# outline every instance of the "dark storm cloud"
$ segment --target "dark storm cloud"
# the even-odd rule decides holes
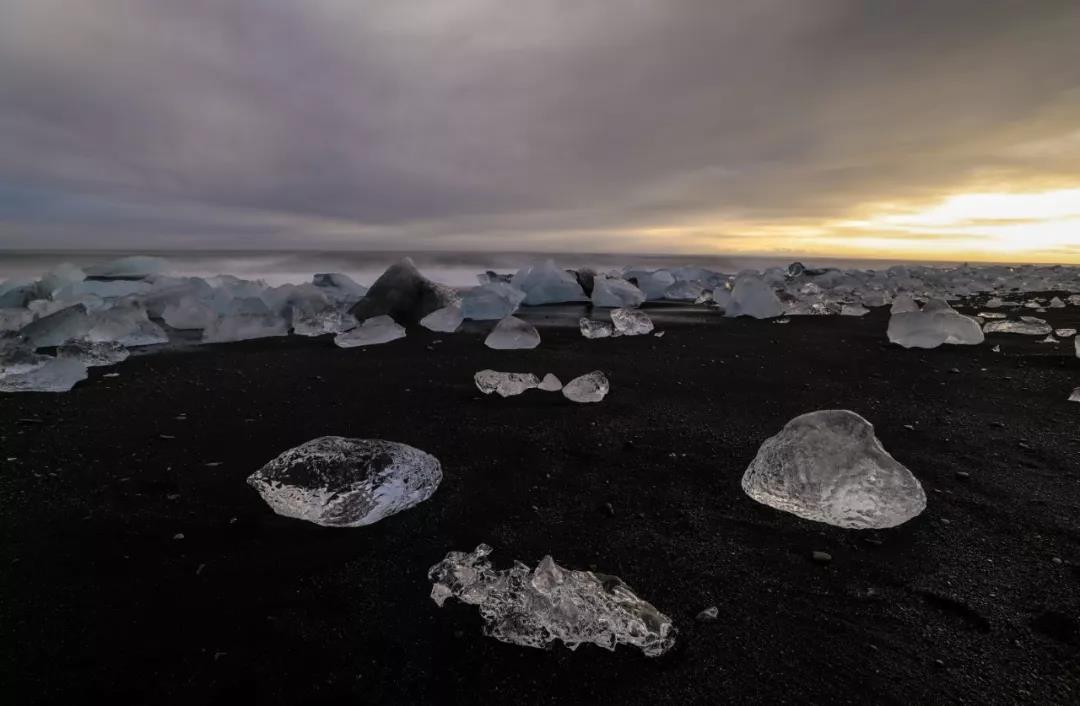
[[[754,222],[842,215],[856,203],[924,197],[988,173],[1012,182],[1075,175],[1079,153],[1053,149],[1079,128],[1080,4],[1065,2],[778,0],[623,0],[619,2],[444,0],[373,2],[338,0],[96,0],[0,0],[0,179],[9,197],[0,199],[0,246],[41,238],[71,245],[167,246],[299,243],[390,246],[525,247],[585,231],[598,240],[587,248],[621,247],[620,232],[712,218]]]

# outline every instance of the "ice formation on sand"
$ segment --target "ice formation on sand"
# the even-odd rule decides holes
[[[415,323],[432,312],[459,301],[460,297],[453,289],[429,280],[422,275],[410,258],[405,258],[387,269],[350,311],[359,321],[387,314],[400,323]]]
[[[501,350],[516,349],[531,349],[539,345],[541,339],[538,332],[534,326],[516,317],[511,316],[502,319],[485,339],[485,343],[489,348]]]
[[[96,311],[91,314],[91,327],[86,335],[87,339],[94,342],[114,342],[130,347],[168,343],[168,337],[164,330],[149,319],[147,313],[141,306],[125,305],[118,305],[103,311]]]
[[[637,647],[647,656],[661,656],[674,645],[676,632],[671,619],[640,598],[616,576],[562,568],[548,555],[533,569],[518,561],[508,570],[495,570],[487,558],[493,549],[482,543],[472,552],[449,552],[443,560],[430,568],[428,575],[433,584],[431,597],[440,608],[450,596],[478,608],[485,624],[483,633],[503,642],[542,649],[558,639],[573,651],[581,644],[591,643],[613,651],[619,643]]]
[[[639,290],[643,292],[648,300],[659,300],[665,297],[667,289],[675,283],[675,277],[666,270],[651,271],[636,269],[628,269],[624,271],[623,276],[626,280],[635,282]]]
[[[280,316],[271,311],[261,299],[254,297],[244,297],[231,300],[227,313],[220,315],[203,330],[202,342],[207,343],[215,343],[230,342],[288,335],[289,324]]]
[[[878,529],[896,526],[920,514],[926,506],[926,496],[920,484],[910,471],[888,454],[874,434],[873,425],[857,414],[847,410],[822,410],[801,415],[789,421],[779,433],[764,442],[742,478],[742,488],[753,500],[806,519],[852,529]]]
[[[312,440],[281,454],[249,477],[246,481],[259,492],[263,499],[277,514],[331,527],[352,527],[369,525],[430,498],[441,482],[442,473],[439,461],[429,454],[404,444],[388,441],[325,436]]]
[[[523,303],[529,305],[586,301],[584,290],[573,275],[557,267],[552,259],[543,263],[527,266],[518,271],[511,280],[512,285],[526,294]]]
[[[464,318],[475,320],[499,320],[511,315],[517,310],[526,296],[524,292],[505,282],[497,281],[480,285],[468,291],[462,296],[461,309]]]
[[[1080,387],[1076,387],[1072,392],[1068,400],[1074,402],[1080,402]]]
[[[590,339],[610,337],[614,335],[614,329],[612,324],[604,321],[592,320],[586,317],[579,318],[579,328],[583,336]]]
[[[77,304],[60,310],[31,322],[25,326],[19,331],[19,335],[27,341],[31,348],[36,348],[58,346],[70,340],[84,337],[90,330],[92,324],[85,305]]]
[[[351,330],[357,326],[358,322],[350,313],[334,308],[326,308],[318,311],[294,310],[292,320],[292,330],[294,334],[303,336],[312,337],[327,334],[336,334]]]
[[[982,343],[985,338],[977,320],[960,314],[943,302],[929,302],[922,311],[901,311],[890,316],[887,332],[889,340],[905,348],[935,348],[943,344],[974,345]]]
[[[784,313],[783,305],[772,287],[761,278],[751,275],[743,275],[737,279],[731,293],[731,300],[725,311],[725,315],[730,317],[745,316],[761,319],[778,317]]]
[[[97,342],[84,339],[76,339],[57,348],[57,358],[74,360],[80,362],[89,367],[114,365],[127,359],[131,353],[122,345],[112,341],[101,341]]]
[[[560,391],[563,387],[561,380],[553,374],[549,373],[544,376],[537,388],[543,391],[554,392]]]
[[[529,373],[516,373],[502,372],[486,369],[476,373],[473,378],[478,389],[486,395],[497,393],[503,398],[521,394],[527,390],[537,388],[541,382],[536,375]]]
[[[1036,317],[1022,316],[1019,321],[1005,320],[990,321],[984,327],[984,333],[1007,333],[1037,336],[1045,336],[1051,334],[1053,329],[1051,325],[1044,320]]]
[[[367,319],[358,327],[344,333],[339,334],[333,339],[336,346],[343,348],[351,348],[386,343],[406,336],[406,330],[387,314]]]
[[[592,372],[575,378],[563,386],[562,391],[564,396],[571,401],[579,403],[593,403],[602,401],[609,392],[610,384],[603,372],[599,371]]]
[[[13,343],[7,343],[0,350],[0,392],[67,392],[78,382],[87,378],[87,366],[80,361],[69,359],[62,359],[33,353],[29,348]]]
[[[869,313],[869,309],[860,304],[844,304],[841,309],[840,315],[845,316],[852,316],[859,317]]]
[[[449,333],[455,332],[461,325],[464,319],[463,312],[461,306],[457,304],[452,304],[435,311],[422,318],[419,323],[430,331]]]
[[[599,275],[594,278],[591,300],[594,307],[638,307],[646,300],[646,296],[638,287],[623,279]]]
[[[653,331],[654,325],[649,316],[643,311],[636,309],[619,308],[612,310],[611,316],[615,331],[619,334],[628,336],[648,334]]]

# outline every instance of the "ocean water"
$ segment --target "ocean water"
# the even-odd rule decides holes
[[[307,282],[317,272],[339,272],[349,275],[362,284],[369,285],[391,264],[403,257],[410,256],[424,274],[433,280],[457,287],[476,285],[477,274],[490,270],[510,274],[525,264],[550,258],[564,268],[588,266],[601,271],[631,265],[647,268],[698,266],[725,273],[787,265],[792,257],[750,257],[563,253],[487,252],[279,251],[170,251],[42,250],[0,251],[0,281],[36,278],[62,262],[84,267],[100,264],[128,255],[155,255],[169,260],[169,273],[181,276],[207,276],[229,274],[248,279],[262,280],[271,285]],[[897,261],[807,258],[799,260],[811,267],[831,266],[878,269],[901,263]],[[951,263],[919,263],[947,265]]]

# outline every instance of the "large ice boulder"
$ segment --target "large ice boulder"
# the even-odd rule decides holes
[[[254,297],[244,297],[230,301],[227,312],[218,316],[204,329],[202,339],[203,343],[213,343],[230,342],[288,335],[289,327],[288,322],[282,317],[271,311],[262,299]]]
[[[167,325],[173,328],[181,330],[201,330],[207,328],[217,319],[219,314],[210,301],[194,296],[182,296],[177,301],[166,304],[162,312],[162,318]]]
[[[586,295],[574,275],[558,268],[552,259],[543,263],[526,266],[517,272],[511,281],[512,285],[526,294],[523,303],[527,305],[587,301]]]
[[[593,306],[600,307],[637,307],[646,301],[646,296],[638,287],[623,279],[599,275],[594,278],[591,298]]]
[[[339,303],[354,303],[362,298],[368,292],[367,288],[357,282],[347,275],[339,273],[319,273],[314,275],[313,280],[314,285],[324,290],[330,298]]]
[[[485,339],[485,344],[490,348],[501,350],[516,349],[531,349],[539,345],[541,339],[539,333],[533,325],[519,318],[511,316],[502,319]]]
[[[114,342],[126,347],[131,347],[160,344],[168,342],[168,336],[161,327],[149,319],[146,312],[142,307],[126,304],[115,306],[106,310],[93,312],[90,317],[91,326],[85,337],[92,342]]]
[[[962,345],[979,345],[986,339],[976,319],[959,314],[947,304],[929,302],[923,310],[913,311],[902,311],[891,315],[888,324],[887,334],[890,341],[906,348],[935,348],[943,344]]]
[[[784,313],[784,308],[774,289],[762,279],[754,275],[742,275],[736,279],[731,295],[731,299],[725,308],[725,315],[729,317],[746,316],[761,319],[778,317]]]
[[[442,479],[441,465],[436,458],[416,448],[393,441],[326,436],[312,440],[281,454],[249,477],[247,481],[277,514],[332,527],[353,527],[369,525],[427,500],[436,490]]]
[[[37,348],[58,346],[69,341],[86,336],[93,324],[85,305],[77,304],[65,308],[31,322],[18,331],[19,335],[27,341],[31,348]]]
[[[433,282],[422,275],[410,258],[404,258],[387,269],[375,282],[362,298],[351,308],[350,313],[360,321],[379,316],[388,315],[401,324],[413,324],[434,311],[459,301],[460,297],[452,288]]]
[[[558,640],[574,651],[581,644],[591,643],[612,651],[620,644],[638,647],[646,656],[659,656],[674,646],[676,631],[670,618],[639,597],[617,577],[561,567],[548,555],[533,569],[518,561],[509,570],[494,570],[486,557],[494,550],[484,543],[471,552],[451,552],[429,570],[429,578],[433,583],[431,598],[440,608],[451,596],[465,603],[478,606],[485,623],[484,634],[506,643],[543,649]]]
[[[769,506],[811,520],[851,529],[878,529],[896,526],[920,514],[926,505],[926,496],[919,482],[909,470],[887,453],[875,435],[873,426],[861,416],[848,410],[822,410],[801,415],[789,421],[779,433],[764,442],[742,478],[742,488],[752,499]]]
[[[1053,327],[1046,321],[1037,317],[1023,316],[1018,321],[1008,320],[997,320],[988,322],[983,328],[984,333],[1009,333],[1023,335],[1044,336],[1052,333]]]
[[[471,289],[463,294],[460,306],[462,314],[465,319],[478,320],[499,320],[515,313],[526,296],[524,292],[505,282],[496,281],[480,285]]]
[[[628,269],[623,272],[624,279],[635,283],[638,289],[643,292],[647,300],[659,300],[665,298],[667,290],[675,283],[675,277],[668,270],[658,270],[654,271],[639,269]]]
[[[87,378],[87,366],[79,361],[36,354],[20,339],[7,338],[0,341],[0,392],[67,392],[78,382]]]
[[[78,361],[88,367],[109,366],[122,362],[128,358],[130,353],[126,347],[116,341],[93,341],[86,339],[77,339],[58,347],[56,357],[61,360],[66,359]]]

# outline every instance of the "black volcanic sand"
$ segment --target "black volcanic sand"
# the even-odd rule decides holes
[[[992,336],[985,346],[906,351],[885,341],[886,311],[860,318],[795,318],[786,326],[699,311],[659,317],[667,336],[587,340],[571,327],[544,327],[542,347],[531,351],[491,351],[476,333],[441,335],[417,329],[403,340],[367,349],[337,350],[329,339],[273,339],[138,356],[115,368],[98,368],[70,394],[0,395],[0,560],[4,568],[0,617],[7,649],[0,683],[8,704],[81,703],[106,695],[112,703],[190,704],[205,703],[707,703],[1080,703],[1080,404],[1065,401],[1080,378],[1071,340],[1054,347],[1020,336]],[[494,546],[496,567],[553,555],[562,565],[617,574],[677,623],[677,647],[656,659],[626,647],[535,650],[484,637],[477,608],[451,601],[441,610],[430,599],[426,570],[451,550],[470,550],[483,541]],[[921,479],[929,498],[925,513],[898,529],[848,532],[797,518],[752,502],[740,491],[740,476],[763,440],[800,412],[848,407],[872,421],[885,447]],[[432,500],[368,528],[330,529],[275,516],[244,480],[284,449],[325,434],[392,439],[416,446],[439,457],[446,477]],[[602,404],[580,406],[539,390],[508,399],[480,395],[471,378],[481,368],[575,376],[598,368],[609,374],[613,390]],[[1057,325],[1080,325],[1080,308],[1040,313]],[[696,613],[715,604],[719,620],[696,623]],[[815,549],[833,555],[830,564],[813,561]]]

